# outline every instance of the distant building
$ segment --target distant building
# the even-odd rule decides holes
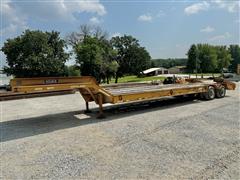
[[[174,74],[185,73],[187,72],[187,70],[186,66],[175,66],[173,67],[172,67],[168,69],[170,74]]]
[[[144,75],[149,76],[156,76],[162,74],[169,74],[169,73],[168,69],[161,67],[157,67],[159,68],[151,68],[144,71],[143,72]]]

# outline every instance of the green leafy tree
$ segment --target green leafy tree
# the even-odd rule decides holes
[[[126,74],[138,74],[143,70],[148,67],[150,67],[150,56],[148,52],[144,48],[140,46],[139,42],[135,37],[125,35],[121,37],[118,36],[111,39],[111,43],[113,47],[117,52],[116,60],[119,65],[115,78],[115,83],[119,82],[118,81],[118,78],[123,76]]]
[[[217,68],[217,58],[216,49],[214,47],[207,44],[198,44],[197,46],[199,57],[198,55],[200,62],[200,69],[202,73],[204,73],[215,72]]]
[[[75,66],[77,65],[72,65],[70,66],[65,66],[65,72],[66,76],[80,76],[80,72],[79,67]]]
[[[228,51],[226,46],[218,46],[216,47],[217,55],[217,67],[219,72],[223,73],[223,69],[227,69],[229,66],[231,62],[232,58],[231,59],[231,55]]]
[[[150,67],[152,68],[157,67],[156,62],[153,60],[151,60]]]
[[[237,64],[240,64],[240,46],[238,45],[230,45],[228,50],[231,55],[232,59],[232,63],[230,67],[230,69],[234,72],[238,71],[237,70]]]
[[[101,70],[100,76],[103,82],[104,83],[108,83],[109,85],[109,80],[113,77],[114,77],[118,68],[118,64],[116,60],[116,52],[112,47],[110,41],[104,38],[102,37],[104,36],[97,36],[95,35],[96,38],[98,38],[99,43],[101,47],[103,50],[103,55],[102,53],[103,59],[102,63],[100,67],[100,72]],[[100,32],[99,34],[101,34]]]
[[[79,64],[82,75],[90,75],[96,78],[98,82],[105,82],[109,83],[110,78],[115,76],[116,71],[118,67],[118,65],[115,59],[116,52],[113,49],[107,37],[107,32],[103,30],[97,26],[91,26],[86,24],[81,26],[78,32],[74,32],[66,37],[68,44],[72,46],[74,50],[76,57],[76,63]]]
[[[188,59],[184,58],[179,58],[171,59],[173,58],[170,58],[166,59],[153,59],[152,61],[154,64],[154,66],[152,64],[151,67],[158,67],[170,68],[174,66],[186,66],[187,64]]]
[[[54,31],[50,32],[34,31],[26,30],[23,34],[13,39],[8,39],[4,44],[1,50],[3,51],[6,56],[6,59],[8,66],[4,67],[4,72],[9,75],[13,75],[17,77],[35,77],[56,76],[60,76],[64,75],[64,65],[67,60],[69,56],[68,54],[64,52],[65,42],[59,36],[59,32]]]
[[[102,79],[105,83],[106,78],[108,83],[111,76],[115,76],[115,73],[117,69],[118,65],[116,61],[114,61],[114,51],[107,40],[101,40],[96,37],[94,37],[86,36],[82,42],[77,44],[74,48],[76,55],[76,61],[80,66],[81,75],[88,75],[93,76],[98,80],[96,81],[101,82]]]
[[[193,73],[195,69],[197,72],[200,67],[200,62],[198,58],[198,52],[197,47],[194,43],[190,48],[187,54],[188,55],[187,68],[189,72]]]
[[[100,66],[103,60],[102,53],[103,55],[103,51],[99,45],[99,43],[97,39],[96,38],[86,37],[83,41],[83,42],[76,45],[75,48],[76,57],[76,61],[80,66],[81,75],[87,75],[94,76],[99,82],[100,80]]]
[[[131,59],[130,63],[130,67],[129,69],[131,74],[133,74],[138,76],[142,73],[141,72],[147,69],[151,66],[151,58],[149,54],[144,47],[131,46],[128,51],[129,59]]]

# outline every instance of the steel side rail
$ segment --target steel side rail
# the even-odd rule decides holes
[[[126,102],[135,101],[140,101],[150,99],[148,100],[155,99],[159,99],[160,97],[175,96],[191,94],[206,92],[207,90],[207,86],[203,85],[204,86],[192,87],[167,89],[161,89],[152,91],[144,92],[133,93],[118,95],[113,96],[113,104]]]

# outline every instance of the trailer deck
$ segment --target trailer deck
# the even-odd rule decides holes
[[[113,88],[106,88],[104,89],[108,91],[113,95],[119,95],[132,94],[146,92],[160,91],[172,89],[178,90],[177,89],[187,88],[202,87],[203,85],[202,83],[186,84],[185,85],[179,84],[174,84],[162,85],[164,84],[157,85],[153,85],[149,83],[149,84],[142,86],[129,87]]]
[[[103,112],[103,104],[108,103],[112,103],[112,104],[136,101],[149,100],[157,99],[161,97],[172,96],[176,96],[192,94],[200,94],[203,98],[208,99],[213,99],[215,96],[220,97],[224,97],[226,89],[235,89],[235,84],[230,82],[224,81],[203,80],[199,80],[187,79],[184,83],[178,84],[169,84],[165,85],[160,83],[131,83],[119,84],[100,86],[93,77],[87,76],[81,77],[56,77],[34,78],[17,78],[10,81],[11,92],[4,93],[0,93],[0,100],[4,100],[8,98],[5,97],[9,97],[30,96],[28,97],[40,96],[48,94],[52,95],[57,94],[63,92],[67,92],[71,93],[76,90],[80,92],[86,102],[86,112],[89,112],[89,108],[88,103],[93,101],[99,105],[99,117],[104,117]]]

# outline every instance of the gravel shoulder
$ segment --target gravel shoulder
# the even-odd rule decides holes
[[[106,106],[106,112],[107,118],[103,120],[96,119],[97,110],[96,105],[92,104],[93,113],[87,115],[83,114],[85,103],[79,94],[75,94],[0,102],[1,118],[0,126],[1,134],[1,149],[0,156],[1,168],[0,179],[69,179],[76,178],[99,179],[240,179],[240,119],[240,91],[238,82],[238,89],[234,91],[228,91],[226,98],[209,101],[169,98],[147,104],[133,104],[117,106]]]

